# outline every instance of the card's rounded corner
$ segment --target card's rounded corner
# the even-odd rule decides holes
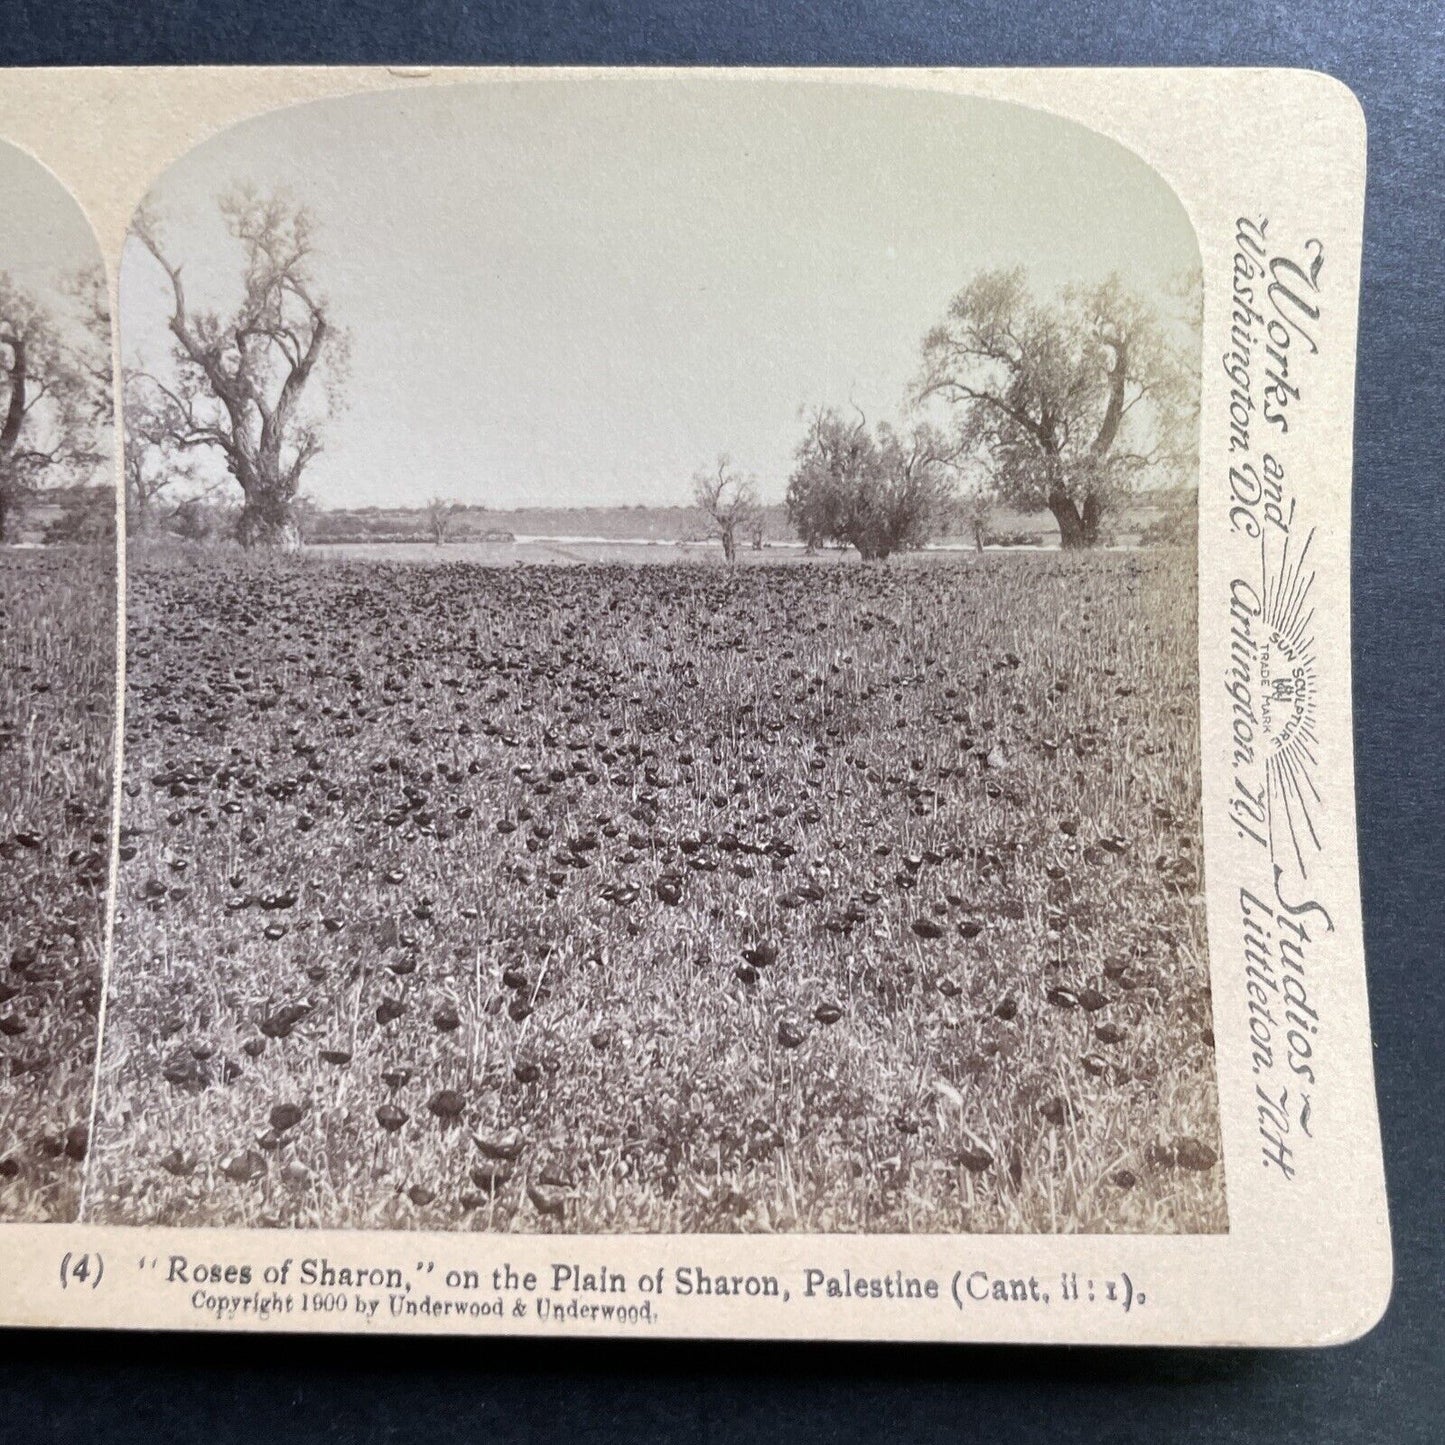
[[[1354,89],[1345,81],[1325,70],[1307,67],[1297,67],[1290,70],[1290,74],[1319,87],[1329,98],[1329,104],[1340,105],[1350,113],[1351,120],[1358,133],[1360,147],[1364,148],[1368,140],[1369,122],[1363,103]]]
[[[1312,1346],[1322,1348],[1337,1348],[1358,1342],[1377,1328],[1388,1312],[1393,1296],[1395,1275],[1392,1245],[1387,1235],[1377,1259],[1373,1259],[1365,1267],[1364,1278],[1351,1279],[1350,1310],[1346,1315],[1309,1341]]]

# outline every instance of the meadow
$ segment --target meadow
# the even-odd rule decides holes
[[[101,979],[106,885],[110,859],[111,788],[115,717],[115,560],[113,548],[0,549],[0,1220],[72,1220],[76,1215],[87,1143]]]
[[[129,573],[127,706],[116,937],[86,1214],[99,1222],[538,1231],[1220,1231],[1226,1226],[1203,913],[1194,562],[1186,552],[912,556],[887,565],[671,565],[480,566],[435,549],[433,564],[135,549]]]

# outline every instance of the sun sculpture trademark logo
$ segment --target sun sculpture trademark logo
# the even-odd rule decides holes
[[[1261,620],[1265,627],[1258,660],[1260,691],[1260,726],[1268,787],[1272,833],[1282,822],[1302,877],[1308,877],[1307,855],[1321,849],[1314,816],[1321,800],[1315,780],[1319,765],[1316,720],[1317,687],[1314,612],[1310,599],[1315,573],[1307,564],[1314,531],[1309,532],[1292,557],[1294,538],[1287,536],[1278,566],[1270,576],[1267,568]]]

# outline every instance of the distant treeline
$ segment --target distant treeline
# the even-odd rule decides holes
[[[459,506],[452,515],[445,533],[446,544],[513,541],[528,537],[593,537],[611,541],[707,543],[707,532],[694,508],[633,506],[499,509]],[[100,542],[114,537],[114,492],[110,487],[60,486],[39,492],[14,540],[29,543]],[[302,508],[302,540],[311,544],[433,543],[435,536],[426,508],[320,509]],[[1192,538],[1192,498],[1181,488],[1135,500],[1118,514],[1114,539],[1125,544],[1156,545],[1186,542]],[[193,497],[151,517],[144,528],[129,519],[128,534],[172,536],[191,541],[231,541],[237,507]],[[1059,533],[1048,513],[1024,514],[997,509],[983,539],[988,548],[1057,546]],[[783,506],[762,508],[761,546],[797,543]],[[971,541],[960,528],[942,540],[963,546]]]
[[[708,542],[711,534],[694,507],[638,506],[497,509],[464,505],[452,511],[445,530],[445,543],[507,542],[527,537],[594,537],[609,541]],[[314,544],[409,543],[436,541],[427,508],[369,508],[308,510],[301,525],[305,542]],[[1116,519],[1116,537],[1120,542],[1165,543],[1167,520],[1182,512],[1183,490],[1158,493],[1125,506]],[[1026,514],[995,507],[983,541],[990,547],[1057,545],[1059,533],[1053,518],[1046,512]],[[744,551],[758,540],[763,545],[796,544],[796,534],[781,504],[762,507],[760,535],[739,539]],[[944,539],[962,545],[971,540],[961,521]]]
[[[707,529],[694,508],[634,506],[496,509],[476,506],[454,506],[449,513],[445,531],[445,542],[507,541],[530,536],[555,537],[561,536],[596,537],[611,541],[632,540],[667,542],[710,540]],[[366,508],[310,510],[302,523],[306,541],[316,543],[435,541],[433,516],[427,508]],[[762,538],[765,543],[786,541],[794,537],[782,505],[764,509]]]

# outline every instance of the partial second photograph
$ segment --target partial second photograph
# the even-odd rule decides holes
[[[119,279],[126,499],[126,697],[115,928],[85,1217],[105,1224],[595,1233],[1201,1233],[1227,1230],[1204,911],[1196,576],[1200,283],[1196,235],[1173,191],[1140,157],[1085,127],[1018,105],[879,85],[704,77],[506,80],[326,100],[251,119],[209,140],[158,179],[132,221]]]
[[[88,1145],[102,977],[111,835],[117,692],[117,563],[111,324],[101,251],[88,221],[69,191],[38,162],[15,146],[0,146],[0,422],[0,1221],[64,1221],[76,1218]]]

